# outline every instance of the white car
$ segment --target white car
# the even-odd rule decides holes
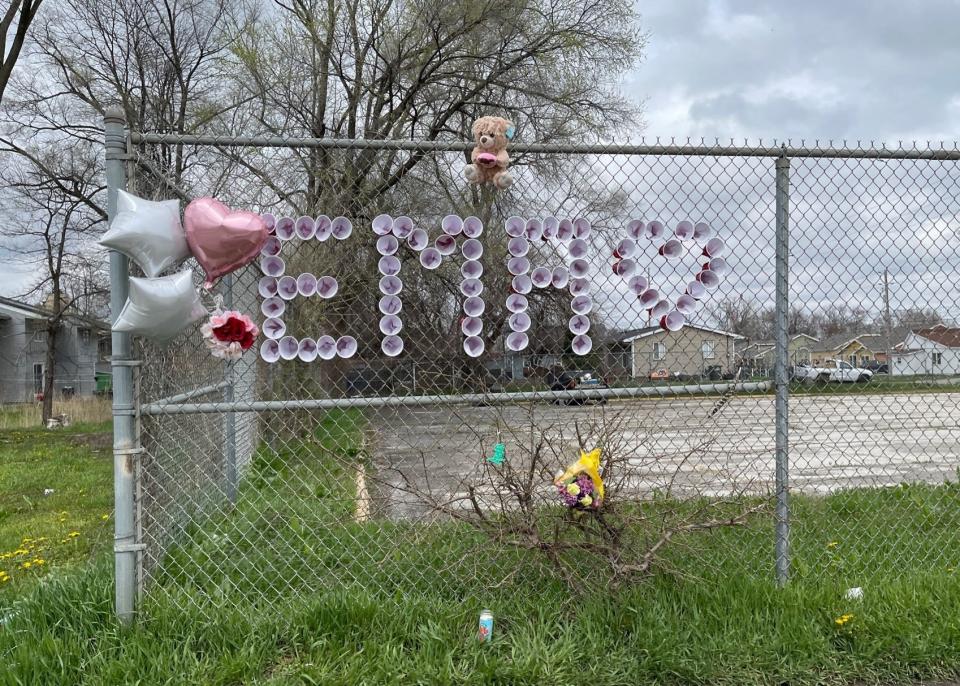
[[[839,383],[868,382],[872,379],[874,373],[870,370],[856,367],[844,361],[835,359],[828,360],[824,367],[815,367],[804,364],[798,365],[794,368],[793,379],[812,383],[821,382],[819,383],[835,382]]]

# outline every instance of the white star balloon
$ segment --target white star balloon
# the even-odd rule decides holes
[[[128,300],[113,326],[113,331],[130,333],[143,336],[159,343],[167,343],[190,324],[204,317],[207,313],[193,284],[192,270],[187,269],[175,274],[157,278],[130,278]]]
[[[99,242],[102,246],[122,253],[136,262],[147,277],[156,277],[166,269],[182,262],[191,255],[179,215],[179,204],[178,200],[153,201],[141,198],[121,190],[118,194],[118,212],[107,231]]]

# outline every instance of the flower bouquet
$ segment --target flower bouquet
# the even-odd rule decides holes
[[[587,510],[596,510],[602,505],[604,497],[604,485],[599,473],[599,462],[602,451],[598,448],[588,453],[581,452],[580,458],[557,477],[554,482],[561,499],[566,506],[572,509]]]
[[[236,311],[215,312],[211,317],[209,321],[201,326],[201,333],[209,350],[214,357],[223,359],[236,360],[240,358],[243,352],[252,347],[255,340],[259,333],[259,329],[248,316]]]

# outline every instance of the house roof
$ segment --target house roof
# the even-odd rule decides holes
[[[41,320],[51,317],[54,313],[50,310],[13,299],[0,296],[0,319],[10,318],[11,316],[22,317],[26,319]],[[71,319],[97,329],[109,331],[111,327],[108,323],[101,320],[72,313],[66,315]]]
[[[638,329],[622,331],[616,339],[620,342],[628,343],[661,332],[666,332],[659,326],[649,326]],[[743,336],[735,333],[707,327],[690,324],[686,324],[683,328],[690,328],[708,332],[732,338],[735,340],[746,340]]]
[[[949,327],[941,324],[933,327],[922,329],[915,329],[912,333],[944,346],[954,348],[960,347],[960,328],[956,327]]]

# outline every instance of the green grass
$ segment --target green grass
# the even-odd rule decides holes
[[[667,561],[685,574],[665,574],[610,593],[597,579],[572,593],[536,561],[487,546],[466,526],[447,524],[429,527],[354,519],[355,464],[367,463],[364,415],[354,410],[315,415],[302,425],[314,427],[282,452],[258,451],[235,508],[194,527],[159,569],[138,625],[124,630],[112,618],[111,560],[103,554],[95,562],[50,574],[43,583],[23,586],[23,600],[0,634],[0,684],[179,684],[634,684],[638,683],[771,684],[911,683],[920,678],[944,678],[960,673],[960,510],[960,488],[955,484],[844,491],[825,498],[794,498],[794,581],[783,590],[772,584],[772,522],[759,516],[748,527],[723,529],[678,541]],[[480,646],[475,639],[477,616],[485,606],[495,612],[494,642]],[[507,569],[515,572],[508,584],[479,593]],[[842,599],[851,585],[865,588],[861,602]],[[842,627],[835,619],[853,614]]]
[[[93,552],[106,546],[112,535],[112,445],[109,424],[77,424],[68,429],[36,429],[0,430],[0,571],[0,612],[16,598],[31,588],[51,570],[88,561]],[[53,494],[44,495],[45,489],[53,489]]]

